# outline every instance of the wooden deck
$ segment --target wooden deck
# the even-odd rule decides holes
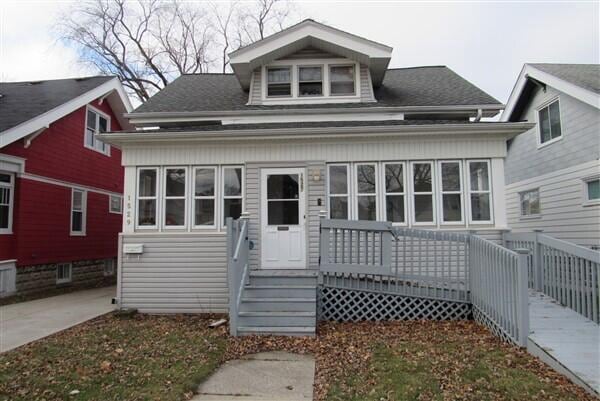
[[[564,374],[596,395],[600,395],[600,326],[569,308],[564,307],[551,298],[540,293],[531,291],[530,296],[530,332],[528,346],[529,352],[537,356],[556,370]]]

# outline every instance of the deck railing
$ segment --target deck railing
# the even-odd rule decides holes
[[[503,238],[507,248],[525,248],[530,250],[531,256],[528,260],[528,267],[531,279],[529,283],[530,287],[551,297],[565,306],[570,308],[596,323],[600,323],[600,252],[596,251],[545,235],[540,232],[532,232],[530,233],[506,233]]]
[[[228,277],[229,299],[230,335],[237,336],[237,320],[240,303],[244,285],[248,280],[249,269],[248,266],[249,242],[248,235],[248,218],[243,214],[241,218],[237,220],[230,218],[226,218],[227,236],[227,259],[228,267],[227,271]]]

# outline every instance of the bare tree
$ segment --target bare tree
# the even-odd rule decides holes
[[[233,1],[225,7],[205,2],[188,3],[181,0],[92,0],[75,3],[67,15],[63,15],[58,24],[60,37],[78,48],[81,61],[91,64],[102,74],[117,75],[128,90],[143,102],[180,74],[220,70],[224,72],[228,69],[228,53],[240,47],[285,27],[291,17],[292,4],[285,0],[258,0],[254,2]]]

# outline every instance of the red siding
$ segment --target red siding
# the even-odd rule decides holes
[[[13,235],[0,235],[0,259],[17,259],[18,266],[116,257],[118,235],[122,225],[122,215],[109,213],[109,195],[87,191],[87,220],[85,236],[70,236],[71,187],[36,181],[24,177],[16,179],[13,216]],[[117,193],[123,193],[123,169],[121,165],[121,152],[112,146],[110,157],[84,147],[84,132],[86,108],[82,108],[51,124],[49,129],[33,140],[29,148],[25,148],[21,140],[2,148],[0,153],[26,158],[25,172],[31,174]],[[93,106],[111,116],[111,130],[120,130],[120,126],[106,101],[100,106],[96,101]]]

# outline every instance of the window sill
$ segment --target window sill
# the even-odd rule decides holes
[[[525,221],[530,220],[538,220],[542,218],[542,216],[541,214],[538,214],[534,215],[521,215],[519,216],[519,220]]]
[[[11,235],[15,233],[11,230],[8,231],[0,230],[0,235]]]
[[[108,152],[104,152],[99,150],[94,147],[90,146],[86,144],[83,146],[87,149],[103,155],[109,157],[111,157],[110,151],[110,147]]]
[[[77,232],[72,232],[71,231],[70,236],[77,237],[82,237],[86,236],[86,233],[85,232],[81,233]]]
[[[596,206],[600,205],[600,200],[589,200],[591,201],[586,201],[583,203],[582,204],[583,207],[589,207]]]
[[[538,143],[537,149],[541,149],[558,142],[562,140],[563,138],[562,134],[561,136],[548,141],[543,143]]]

